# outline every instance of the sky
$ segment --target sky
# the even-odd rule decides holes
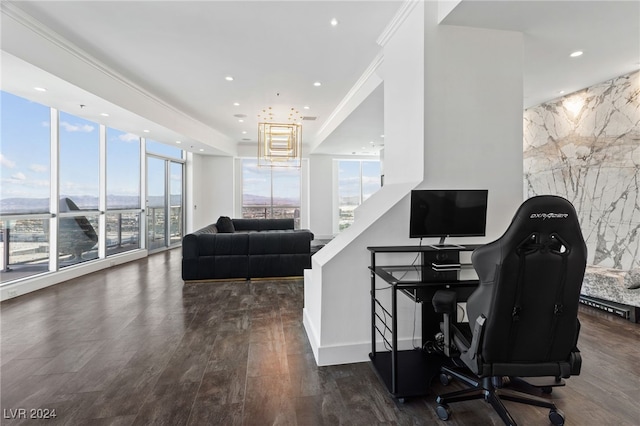
[[[48,198],[50,183],[50,113],[48,108],[36,103],[30,102],[5,92],[0,92],[1,117],[0,142],[0,199],[26,196],[33,198]]]
[[[346,198],[359,197],[360,193],[360,181],[362,178],[362,191],[363,201],[380,188],[380,161],[339,160],[338,164],[339,182],[339,198]],[[362,172],[359,170],[362,166]]]
[[[48,198],[50,191],[51,156],[50,149],[51,118],[50,108],[14,95],[1,91],[0,103],[2,116],[0,132],[0,199],[15,198]],[[100,124],[60,111],[59,116],[60,165],[59,169],[60,195],[99,197],[99,140]],[[140,138],[136,135],[107,127],[106,131],[107,149],[107,195],[140,196]],[[148,149],[163,155],[180,156],[180,150],[154,141],[147,141]],[[150,193],[164,194],[164,179],[150,179]],[[172,187],[176,188],[175,182],[181,182],[181,172],[174,167],[171,171]]]

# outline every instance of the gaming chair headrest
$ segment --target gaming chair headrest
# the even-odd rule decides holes
[[[569,201],[559,196],[547,195],[533,197],[525,201],[517,211],[511,223],[502,238],[508,240],[520,242],[524,239],[533,234],[549,235],[554,234],[559,235],[571,245],[582,243],[584,246],[584,241],[575,209]]]

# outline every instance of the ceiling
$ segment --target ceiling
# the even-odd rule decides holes
[[[340,103],[383,48],[376,41],[403,5],[400,1],[361,1],[22,1],[11,4],[39,25],[58,36],[143,92],[216,132],[214,138],[191,137],[162,126],[30,65],[5,50],[3,40],[2,89],[125,130],[168,143],[183,142],[183,148],[208,154],[230,154],[226,146],[249,146],[256,142],[258,113],[271,106],[278,114],[293,108],[302,115],[305,144],[315,146],[314,152],[337,155],[375,155],[383,145],[383,89],[379,85],[365,101],[327,136],[315,141]],[[560,89],[568,93],[640,68],[640,1],[613,2],[609,1],[462,1],[442,23],[524,32],[524,108],[561,96]],[[568,56],[574,50],[584,50],[584,56],[572,59]],[[47,93],[33,93],[35,85],[46,85]]]

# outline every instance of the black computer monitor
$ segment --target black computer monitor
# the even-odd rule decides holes
[[[467,237],[484,236],[486,231],[486,222],[488,190],[472,190],[468,189],[460,190],[412,190],[411,195],[410,226],[410,238],[440,237],[440,245],[444,246],[444,238],[449,237]]]

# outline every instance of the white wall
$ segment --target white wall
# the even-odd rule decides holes
[[[370,212],[362,215],[363,223],[357,222],[313,257],[313,268],[305,277],[304,323],[318,364],[325,365],[364,361],[370,349],[370,282],[368,268],[370,257],[366,247],[372,245],[418,244],[408,238],[409,192],[414,186],[452,188],[489,188],[490,204],[487,240],[499,236],[508,224],[522,197],[522,36],[518,33],[438,26],[438,5],[434,2],[418,2],[384,48],[385,122],[385,186],[362,206]],[[400,341],[411,342],[414,306],[402,300],[400,307]]]
[[[321,250],[312,257],[312,269],[305,274],[305,305],[303,313],[303,321],[318,365],[327,365],[365,361],[370,350],[370,276],[368,268],[370,256],[367,246],[391,244],[407,244],[408,228],[408,221],[398,221],[397,217],[409,217],[409,204],[406,196],[414,185],[410,183],[387,184],[361,205],[379,214],[367,214],[339,234]],[[401,321],[402,340],[410,340],[411,323]],[[402,300],[399,305],[406,309],[414,309]],[[381,282],[380,287],[386,286]]]
[[[191,209],[192,219],[187,218],[187,232],[194,231],[217,221],[219,216],[227,216],[234,217],[234,190],[235,184],[234,161],[233,157],[211,156],[193,154],[188,156],[187,193],[188,213]]]
[[[384,47],[384,62],[382,66],[384,78],[385,138],[385,186],[360,205],[357,221],[312,257],[312,271],[305,275],[305,294],[304,323],[317,363],[323,365],[365,361],[370,350],[370,283],[368,266],[370,259],[367,245],[408,244],[408,194],[413,187],[422,180],[422,150],[424,113],[423,106],[423,73],[422,58],[424,54],[423,23],[423,2],[411,4],[412,9],[404,18],[404,24],[395,30],[395,34]]]
[[[418,5],[384,47],[384,62],[382,66],[384,78],[384,123],[385,139],[384,162],[384,185],[400,182],[421,181],[423,176],[424,108],[424,88],[425,58],[423,32],[422,5]]]
[[[433,13],[427,12],[425,30],[425,115],[424,182],[420,187],[489,189],[489,202],[486,240],[491,240],[501,235],[523,198],[522,189],[523,160],[522,147],[522,33],[438,25]],[[434,5],[427,3],[427,8],[434,9]]]

